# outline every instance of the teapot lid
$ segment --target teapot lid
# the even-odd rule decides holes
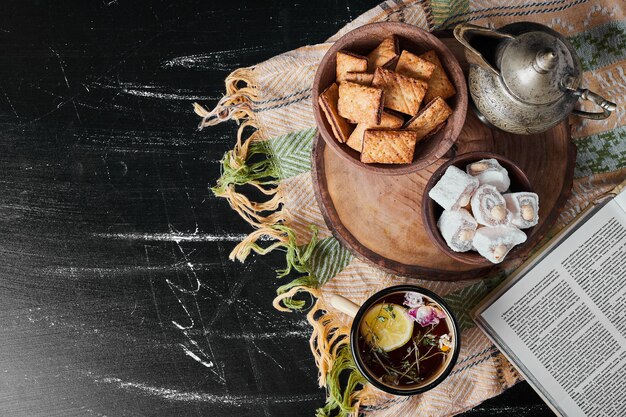
[[[567,41],[557,33],[538,31],[532,31],[517,35],[514,39],[506,42],[499,56],[499,62],[501,77],[508,90],[520,100],[532,104],[547,104],[557,101],[565,94],[562,84],[566,78],[579,80],[580,68],[577,59],[566,43]]]

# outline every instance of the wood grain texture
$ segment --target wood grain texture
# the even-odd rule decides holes
[[[442,157],[453,145],[464,123],[468,100],[468,93],[465,78],[457,59],[447,46],[434,35],[416,27],[396,22],[380,22],[358,28],[348,33],[338,40],[327,52],[320,63],[313,84],[312,102],[316,122],[321,136],[329,147],[346,162],[362,170],[383,175],[398,175],[414,172],[430,165]],[[442,129],[418,143],[411,164],[390,164],[364,163],[360,161],[361,154],[344,143],[338,142],[333,133],[331,127],[318,102],[318,96],[336,80],[336,53],[341,50],[366,55],[392,34],[398,39],[400,51],[407,50],[418,55],[431,50],[435,50],[457,91],[456,95],[446,101],[454,111]]]
[[[428,181],[435,170],[446,161],[442,160],[418,172],[397,176],[383,176],[369,173],[344,163],[341,158],[318,138],[313,151],[314,190],[324,218],[334,235],[361,259],[395,274],[425,279],[442,280],[457,280],[483,278],[506,267],[513,257],[497,265],[484,264],[472,265],[449,257],[429,236],[422,215],[423,196]],[[511,159],[526,173],[540,199],[540,224],[535,228],[531,241],[518,255],[523,256],[544,236],[557,217],[571,189],[575,157],[575,148],[570,139],[569,130],[565,124],[560,125],[545,134],[522,138],[501,132],[492,133],[469,112],[466,124],[456,144],[458,154],[475,151],[490,151]]]
[[[278,283],[273,269],[284,266],[284,253],[251,258],[245,265],[228,262],[228,252],[251,230],[224,201],[213,197],[208,188],[220,174],[219,160],[234,144],[236,125],[231,123],[196,132],[197,118],[190,109],[193,100],[213,105],[224,93],[224,78],[235,68],[251,65],[301,45],[321,42],[347,22],[375,5],[372,1],[321,1],[311,2],[269,1],[185,2],[108,0],[97,2],[4,2],[0,19],[0,228],[3,237],[0,248],[0,415],[13,417],[130,416],[311,416],[324,400],[308,345],[310,328],[302,315],[277,313],[270,305]],[[522,384],[469,412],[469,416],[553,415],[527,384]]]
[[[343,156],[319,137],[314,145],[312,162],[315,194],[325,220],[334,235],[358,257],[394,274],[425,279],[442,280],[459,280],[483,278],[503,269],[517,256],[523,258],[544,235],[556,219],[572,188],[576,150],[570,138],[569,126],[564,122],[545,133],[528,136],[516,135],[491,129],[481,123],[472,111],[468,111],[465,123],[455,144],[454,151],[458,154],[477,151],[493,152],[511,160],[525,172],[540,200],[540,224],[534,228],[530,241],[500,264],[492,265],[487,262],[470,264],[451,257],[431,239],[422,215],[423,194],[433,173],[447,160],[442,159],[418,171],[402,175],[388,176],[366,171],[353,164],[345,164]],[[461,63],[465,61],[460,48],[452,47]]]

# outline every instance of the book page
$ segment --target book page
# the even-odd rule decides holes
[[[626,416],[626,192],[623,192],[603,207],[579,227],[560,245],[555,248],[480,314],[478,319],[496,341],[510,356],[530,382],[554,408],[556,412],[564,416]]]

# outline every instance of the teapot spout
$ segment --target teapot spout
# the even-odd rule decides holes
[[[499,70],[486,58],[486,54],[495,55],[495,45],[486,45],[491,47],[492,51],[484,50],[482,53],[471,44],[471,39],[478,35],[497,41],[514,39],[515,37],[509,34],[503,33],[489,28],[467,23],[457,25],[454,29],[454,36],[465,48],[468,61],[492,72],[494,75],[499,76],[500,74]]]

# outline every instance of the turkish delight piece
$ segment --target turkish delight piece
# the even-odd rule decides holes
[[[454,166],[450,166],[446,170],[444,174],[436,184],[431,189],[428,194],[431,198],[446,210],[454,209],[458,209],[467,205],[470,201],[471,196],[479,185],[479,181],[475,178],[467,174],[460,169]]]
[[[521,229],[529,228],[534,226],[538,223],[539,201],[537,194],[529,192],[520,192],[505,194],[503,196],[506,202],[507,208],[511,213],[511,223]]]
[[[517,228],[512,226],[499,226],[495,227],[483,227],[478,229],[475,233],[473,240],[473,247],[477,250],[479,254],[495,264],[502,262],[512,248],[526,241],[527,237],[525,233]]]
[[[466,169],[467,173],[475,177],[479,180],[480,185],[484,185],[486,184],[495,186],[499,192],[504,192],[510,187],[510,179],[507,170],[499,164],[499,162],[495,159],[484,159],[467,165]]]
[[[492,227],[509,224],[511,219],[511,213],[507,210],[505,198],[497,191],[496,187],[489,185],[480,185],[471,198],[471,208],[474,216],[478,223],[487,226]]]
[[[465,252],[472,249],[472,240],[478,224],[468,211],[463,208],[458,210],[445,210],[441,215],[438,221],[437,225],[448,246],[455,252]]]

